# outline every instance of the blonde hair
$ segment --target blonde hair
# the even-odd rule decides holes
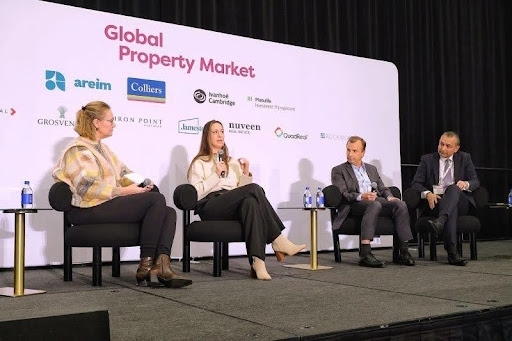
[[[75,125],[74,130],[82,137],[92,140],[96,140],[96,129],[93,123],[94,119],[103,119],[106,115],[105,111],[111,109],[107,103],[100,101],[92,101],[87,104],[77,111]]]

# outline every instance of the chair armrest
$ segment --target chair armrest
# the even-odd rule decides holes
[[[342,197],[339,188],[333,185],[330,185],[326,187],[321,191],[324,193],[324,203],[326,207],[338,207],[341,202]]]
[[[196,207],[197,203],[198,195],[195,187],[190,184],[182,184],[177,186],[173,194],[174,205],[181,210],[192,210]]]
[[[51,187],[49,191],[48,198],[50,206],[55,210],[63,212],[68,210],[72,207],[71,203],[72,197],[72,193],[69,187],[69,185],[64,182],[55,182]]]
[[[403,195],[403,199],[406,203],[409,209],[415,209],[419,206],[421,199],[421,193],[417,190],[410,188],[409,188],[405,190]]]
[[[473,192],[473,196],[475,200],[476,207],[479,208],[485,207],[488,205],[489,199],[489,194],[486,188],[481,186],[474,191]]]
[[[395,186],[390,186],[389,189],[394,197],[401,199],[402,199],[402,197],[401,192],[399,188]]]

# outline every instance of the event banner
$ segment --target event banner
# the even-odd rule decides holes
[[[314,191],[331,184],[331,168],[346,161],[346,141],[350,135],[359,135],[368,142],[364,160],[377,166],[386,185],[401,187],[397,69],[392,63],[246,38],[176,25],[116,15],[34,0],[2,0],[0,4],[1,59],[0,64],[0,142],[3,161],[0,171],[0,208],[20,208],[20,193],[25,180],[29,180],[34,192],[35,208],[49,208],[48,191],[53,183],[52,171],[63,150],[77,135],[74,128],[77,109],[91,101],[100,100],[110,104],[115,117],[114,135],[104,141],[129,168],[153,181],[165,196],[169,206],[173,207],[172,194],[177,185],[187,182],[186,174],[191,161],[198,152],[203,126],[213,118],[223,123],[226,143],[232,157],[248,159],[254,181],[263,187],[270,201],[286,227],[283,232],[295,243],[310,243],[309,212],[302,210],[302,195],[307,185]],[[50,210],[26,215],[26,266],[62,264],[63,226],[62,213]],[[0,267],[12,267],[14,250],[14,214],[0,213]],[[318,213],[318,250],[333,249],[329,211]],[[172,256],[179,259],[182,252],[182,215],[179,211]],[[192,257],[212,256],[211,243],[192,243]],[[91,261],[91,249],[74,249],[74,262]],[[122,248],[122,260],[138,260],[139,247]],[[357,237],[341,236],[342,249],[358,248]],[[244,243],[232,243],[230,254],[245,255]],[[391,246],[391,240],[384,238],[375,240],[375,246]],[[106,261],[111,258],[109,252],[104,252]]]

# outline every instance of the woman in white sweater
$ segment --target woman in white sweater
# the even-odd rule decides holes
[[[237,160],[230,157],[228,149],[224,141],[224,132],[222,123],[213,119],[204,125],[199,151],[192,161],[187,174],[188,180],[196,189],[198,193],[198,202],[195,210],[202,220],[239,220],[243,227],[247,253],[251,267],[251,277],[263,280],[271,280],[265,266],[265,245],[271,243],[278,261],[282,261],[285,255],[293,255],[301,251],[306,245],[295,245],[280,232],[285,228],[281,221],[266,197],[263,189],[258,185],[252,183],[252,175],[249,170],[249,160],[241,158]]]

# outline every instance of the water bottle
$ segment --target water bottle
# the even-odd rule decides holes
[[[30,186],[30,182],[25,180],[23,188],[21,192],[21,207],[24,208],[32,208],[33,206],[33,191],[31,187]]]
[[[312,196],[309,187],[306,187],[303,197],[303,203],[305,208],[311,208],[312,206]]]
[[[508,204],[511,208],[512,206],[512,188],[511,188],[508,195]]]
[[[318,187],[316,194],[316,207],[319,208],[323,208],[325,207],[324,202],[324,195],[321,189],[321,187]]]

